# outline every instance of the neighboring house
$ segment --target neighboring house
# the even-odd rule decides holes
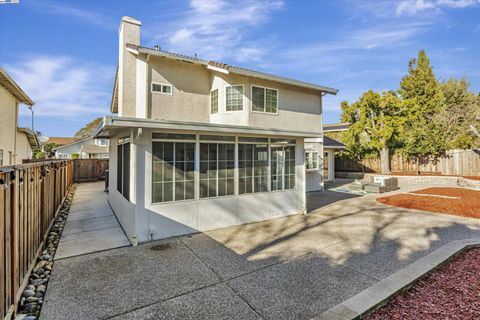
[[[336,123],[334,124],[323,124],[323,130],[324,134],[323,138],[311,138],[305,139],[306,158],[307,178],[307,191],[312,191],[323,190],[323,181],[335,181],[335,163],[334,156],[335,152],[344,149],[345,145],[330,136],[336,136],[343,131],[349,130],[349,123]],[[323,177],[319,177],[317,173],[319,169],[323,171]]]
[[[46,144],[53,144],[57,147],[73,143],[81,139],[73,137],[48,137],[48,139],[42,143],[42,147],[43,146]]]
[[[18,127],[19,104],[22,103],[32,108],[34,103],[11,77],[0,67],[0,158],[0,166],[6,166],[10,165],[21,164],[23,160],[32,158],[34,148],[38,148],[39,143],[37,137],[31,129]]]
[[[130,240],[135,243],[209,230],[306,212],[306,179],[304,138],[322,138],[322,97],[326,94],[337,94],[335,89],[215,62],[144,47],[140,45],[140,21],[124,16],[119,29],[119,63],[113,92],[111,110],[118,115],[106,118],[93,135],[98,138],[110,138],[110,177],[109,198],[116,215]],[[320,168],[316,173],[320,178],[323,172]]]
[[[95,139],[87,138],[85,139],[77,140],[68,144],[63,145],[54,149],[55,151],[55,157],[59,159],[71,159],[73,154],[78,154],[78,159],[108,159],[109,156],[108,141],[107,139]]]

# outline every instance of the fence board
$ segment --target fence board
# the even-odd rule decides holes
[[[65,196],[69,186],[73,183],[73,161],[54,161],[38,162],[10,167],[0,167],[0,268],[2,272],[0,279],[0,320],[13,315],[16,306],[20,298],[23,288],[27,285],[30,272],[36,261],[36,256],[43,246],[43,242]]]
[[[436,159],[430,159],[426,161],[418,163],[414,161],[411,161],[401,155],[393,155],[390,160],[391,170],[394,173],[413,173],[443,175],[474,176],[480,176],[480,150],[450,150],[440,157]],[[367,159],[359,162],[345,157],[336,156],[335,161],[335,170],[339,172],[357,172],[376,173],[381,172],[381,164],[379,158]]]
[[[96,181],[105,179],[105,171],[108,167],[109,159],[74,159],[74,181],[77,182]]]

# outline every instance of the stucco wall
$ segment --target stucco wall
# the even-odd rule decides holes
[[[21,164],[23,159],[31,159],[32,157],[32,150],[30,144],[26,135],[24,132],[17,132],[16,137],[17,137],[16,146],[16,158],[15,160],[16,164]]]
[[[15,161],[14,155],[15,153],[15,143],[17,132],[17,113],[18,108],[16,98],[7,91],[4,87],[0,86],[0,114],[1,112],[0,121],[0,150],[3,150],[3,165],[13,165]],[[12,163],[9,162],[9,152],[11,152],[12,158]]]
[[[209,116],[210,74],[201,66],[159,58],[151,58],[149,66],[150,74],[150,81],[148,85],[148,91],[150,98],[150,114],[152,119],[162,119],[201,122],[209,122]],[[151,90],[151,82],[170,84],[172,85],[172,94],[153,93]]]
[[[260,79],[232,74],[225,74],[210,70],[198,65],[156,57],[150,57],[148,69],[148,94],[149,114],[151,118],[158,119],[240,125],[302,131],[315,131],[320,132],[322,127],[321,118],[321,97],[319,92]],[[252,112],[251,93],[252,85],[278,89],[278,114]],[[226,112],[225,101],[225,85],[244,85],[244,103],[242,111],[236,111]],[[172,84],[172,94],[151,93],[151,82]],[[210,90],[219,89],[219,112],[215,114],[210,114]]]

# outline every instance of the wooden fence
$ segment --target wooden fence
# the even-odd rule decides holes
[[[38,162],[9,167],[0,167],[0,267],[1,271],[0,280],[0,319],[12,316],[23,289],[28,283],[28,277],[36,261],[37,256],[42,247],[49,230],[73,181],[73,162],[68,160]]]
[[[401,155],[393,155],[390,160],[391,169],[392,173],[428,174],[443,175],[472,176],[480,176],[480,150],[452,150],[446,152],[444,155],[436,159],[433,158],[418,162],[409,160]],[[381,164],[379,158],[367,159],[360,162],[349,159],[345,157],[336,156],[335,161],[335,171],[342,172],[357,172],[376,173],[381,172]]]
[[[82,182],[103,180],[105,177],[105,171],[108,167],[109,161],[108,159],[73,159],[74,165],[74,182]]]

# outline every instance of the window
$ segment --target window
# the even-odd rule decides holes
[[[239,111],[243,110],[243,85],[236,85],[234,86],[227,86],[226,89],[226,111]]]
[[[200,198],[212,197],[230,195],[234,195],[234,162],[235,152],[234,154],[235,144],[207,143],[200,143]]]
[[[268,144],[238,144],[239,168],[239,194],[262,192],[268,192]]]
[[[97,144],[101,146],[107,146],[107,139],[97,139]]]
[[[319,169],[318,152],[316,151],[307,151],[306,154],[305,158],[306,160],[306,170],[317,170]]]
[[[3,150],[0,150],[0,166],[3,166]]]
[[[271,113],[276,113],[277,111],[278,95],[278,91],[274,89],[264,88],[262,87],[252,86],[252,111]]]
[[[175,201],[194,199],[195,181],[194,173],[195,153],[195,143],[189,142],[153,142],[152,173],[152,203]]]
[[[213,114],[218,112],[218,89],[214,89],[216,90],[211,91],[210,97],[211,113]]]
[[[280,190],[293,189],[295,186],[295,146],[271,146],[271,191]]]
[[[168,84],[166,84],[156,83],[152,82],[152,92],[157,93],[172,95],[172,86]]]
[[[117,189],[128,201],[129,199],[130,177],[130,146],[129,139],[122,139],[120,144],[118,144],[117,149]]]

